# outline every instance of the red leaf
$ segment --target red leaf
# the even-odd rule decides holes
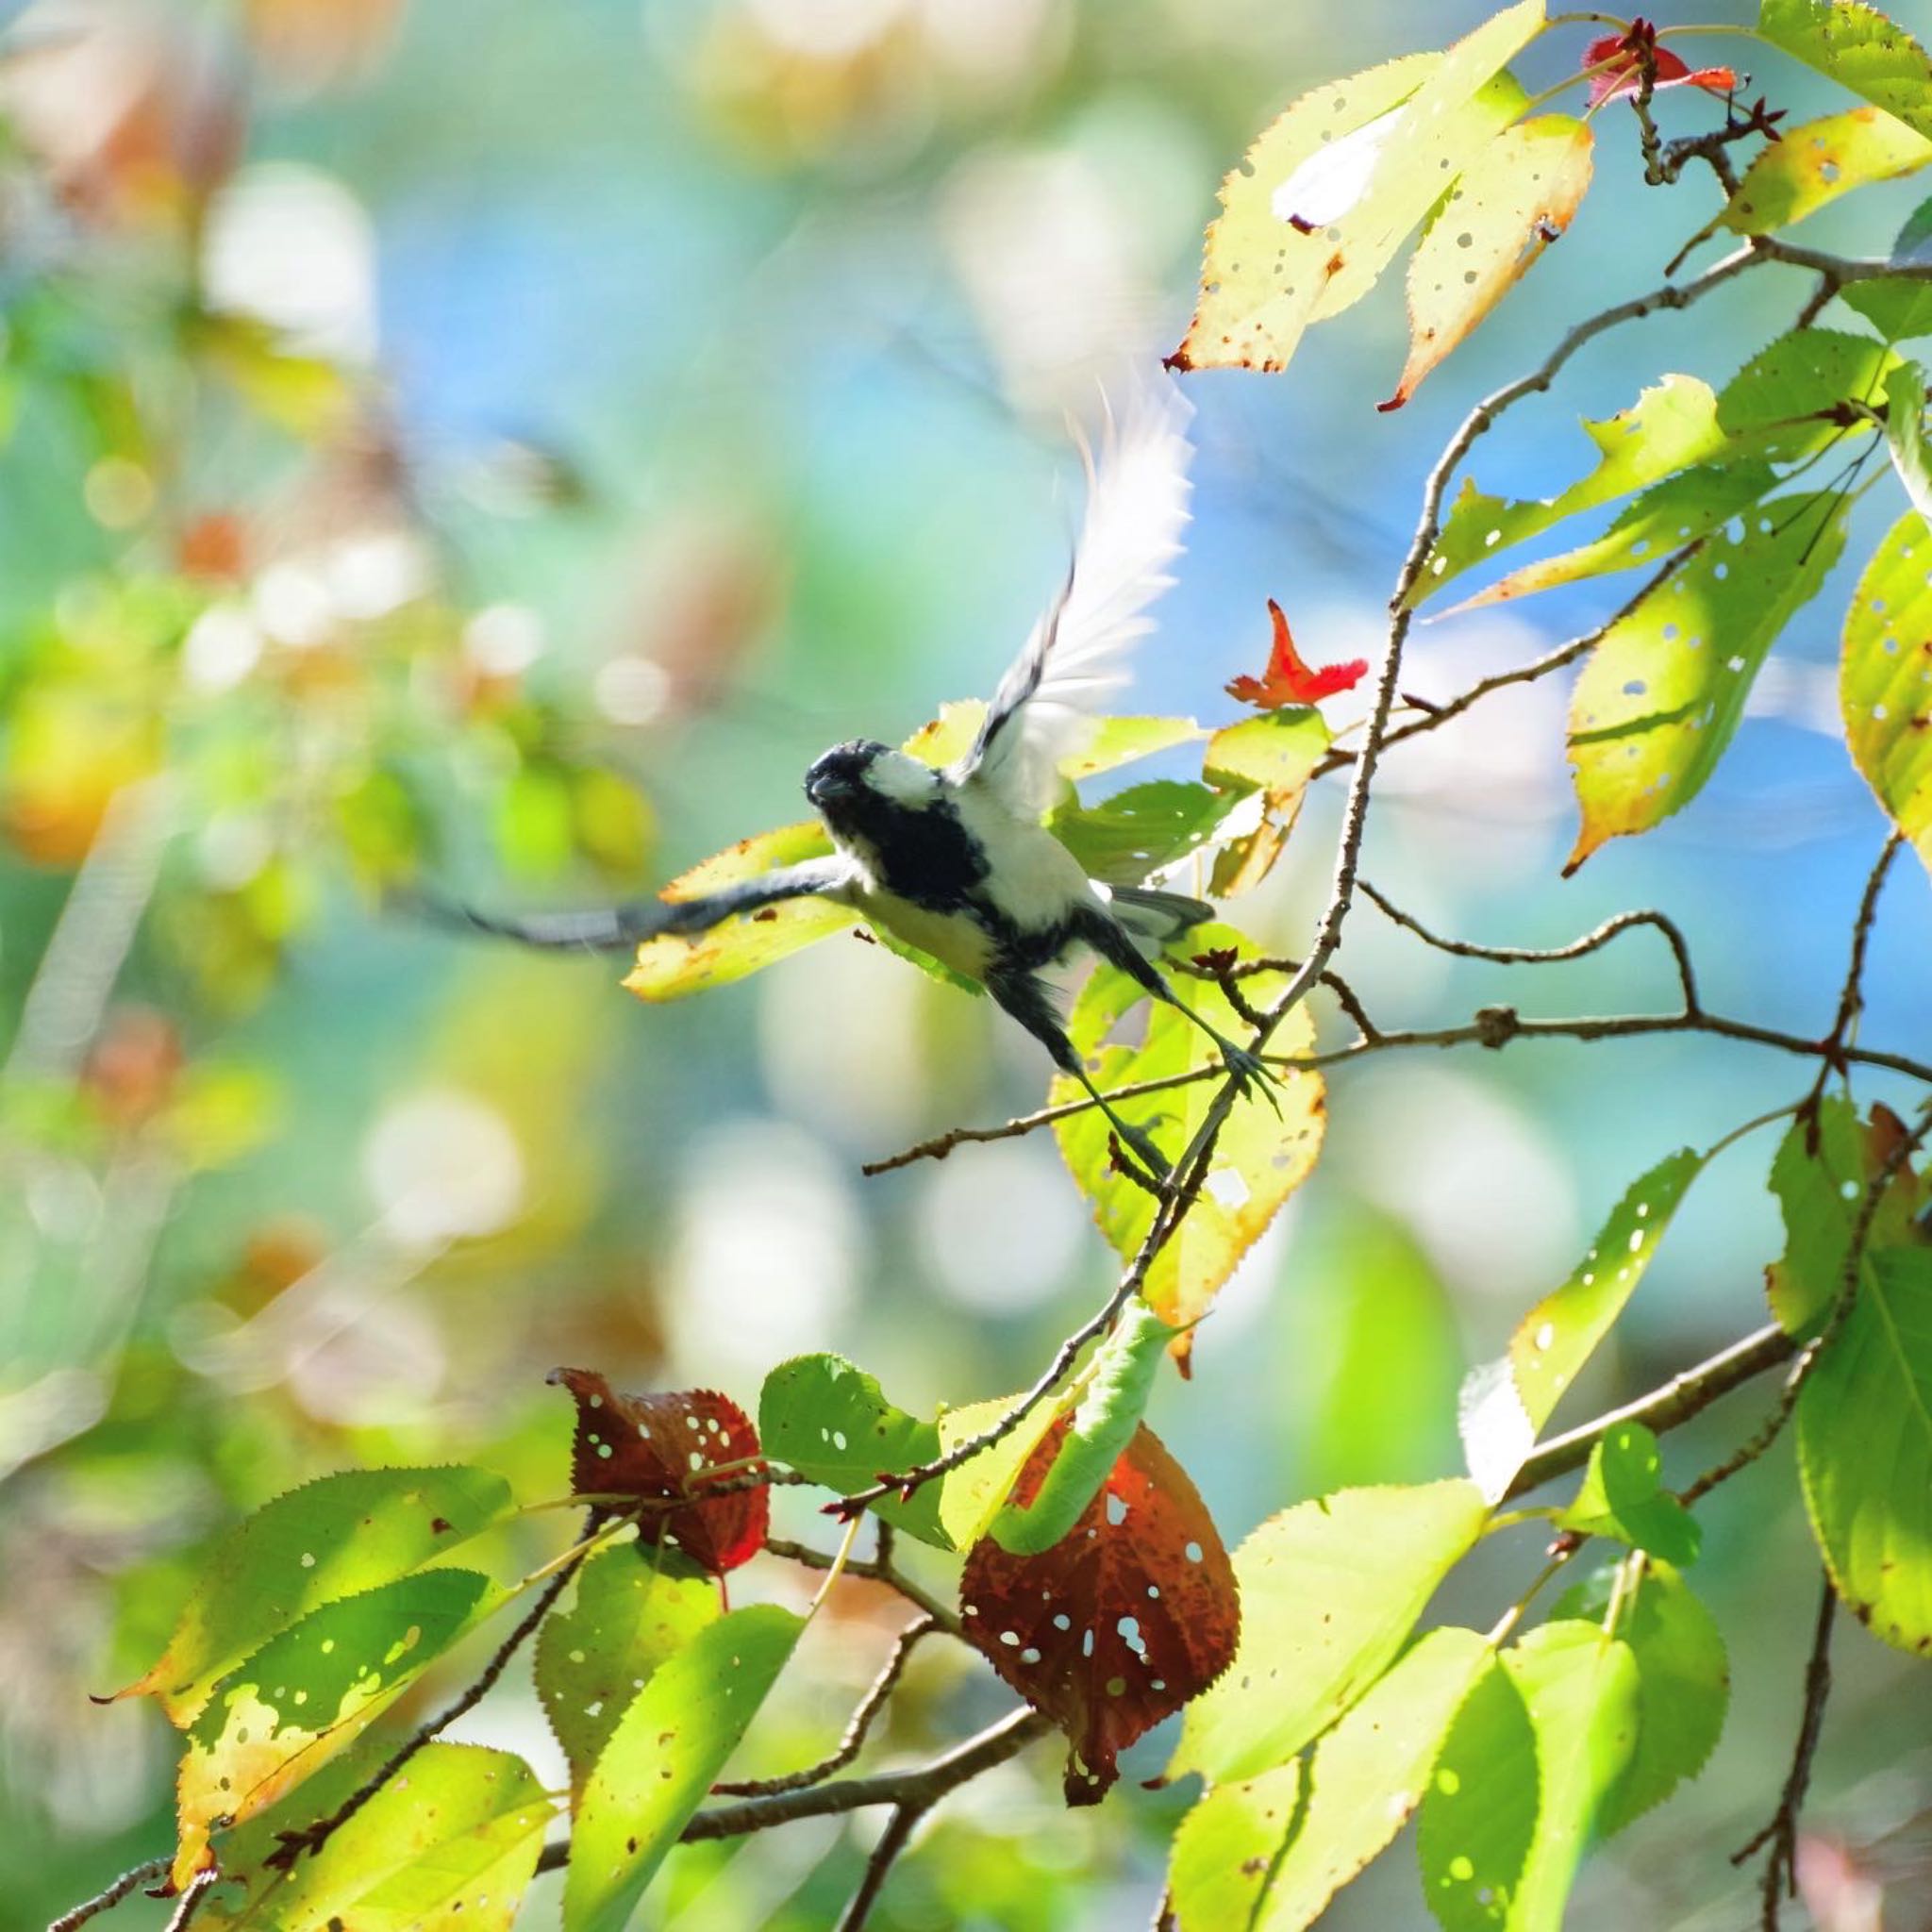
[[[718,1576],[744,1563],[762,1547],[769,1525],[769,1491],[763,1487],[735,1491],[706,1500],[697,1500],[722,1465],[731,1476],[763,1471],[763,1462],[741,1468],[760,1447],[754,1424],[729,1398],[709,1390],[635,1395],[617,1394],[601,1374],[560,1367],[547,1378],[569,1389],[578,1406],[572,1474],[573,1493],[678,1500],[680,1507],[645,1509],[639,1516],[640,1537],[652,1546],[668,1540],[706,1572]]]
[[[1734,71],[1724,66],[1692,71],[1673,50],[1657,45],[1656,25],[1639,16],[1624,35],[1606,35],[1591,42],[1582,55],[1586,71],[1610,61],[1591,75],[1588,103],[1593,107],[1614,97],[1639,93],[1646,58],[1655,62],[1655,89],[1689,85],[1726,96],[1735,91],[1738,82]]]
[[[1040,1556],[1015,1556],[985,1537],[970,1551],[960,1581],[964,1634],[1014,1690],[1065,1730],[1072,1743],[1064,1787],[1069,1805],[1097,1804],[1117,1778],[1116,1754],[1213,1683],[1233,1657],[1240,1623],[1238,1586],[1222,1541],[1192,1483],[1143,1424],[1083,1515],[1061,1541]],[[1022,1507],[1032,1502],[1068,1430],[1063,1417],[1035,1447],[1011,1494]]]
[[[1359,659],[1321,667],[1309,667],[1300,657],[1280,607],[1272,599],[1267,603],[1274,633],[1267,669],[1262,680],[1244,675],[1233,679],[1225,688],[1230,696],[1264,710],[1310,706],[1326,697],[1351,689],[1367,674],[1367,660]]]

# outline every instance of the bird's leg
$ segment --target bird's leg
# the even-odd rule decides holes
[[[1047,989],[1030,973],[994,971],[988,973],[983,983],[995,1002],[1046,1047],[1057,1067],[1079,1081],[1119,1138],[1156,1180],[1164,1180],[1170,1172],[1170,1163],[1148,1133],[1124,1120],[1095,1086],[1065,1031]]]

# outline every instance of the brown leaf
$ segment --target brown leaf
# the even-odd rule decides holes
[[[708,1483],[763,1471],[756,1427],[733,1401],[715,1391],[696,1391],[621,1395],[596,1372],[560,1367],[547,1378],[569,1389],[578,1407],[573,1452],[572,1491],[586,1495],[622,1495],[646,1501],[676,1501],[675,1508],[646,1508],[638,1516],[641,1540],[653,1546],[668,1541],[710,1574],[721,1575],[749,1560],[762,1546],[769,1524],[769,1491],[763,1487],[732,1491],[702,1500]]]
[[[1231,1564],[1207,1508],[1186,1474],[1143,1424],[1089,1507],[1061,1541],[1040,1556],[1012,1556],[988,1536],[973,1546],[960,1581],[964,1634],[1012,1688],[1066,1731],[1072,1743],[1064,1787],[1069,1805],[1097,1804],[1117,1777],[1116,1754],[1205,1690],[1232,1660],[1240,1625],[1238,1588]],[[1014,1504],[1030,1505],[1060,1448],[1069,1424],[1063,1417],[1041,1439],[1010,1493]]]

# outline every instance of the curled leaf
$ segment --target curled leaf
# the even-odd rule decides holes
[[[1308,666],[1301,658],[1281,607],[1271,597],[1267,605],[1273,630],[1268,665],[1261,679],[1239,675],[1224,687],[1230,696],[1263,710],[1310,706],[1328,696],[1353,689],[1368,672],[1367,659],[1357,659],[1319,667]]]
[[[1598,69],[1591,77],[1588,102],[1593,107],[1612,98],[1639,94],[1646,63],[1653,69],[1653,91],[1690,85],[1724,96],[1736,91],[1737,75],[1729,67],[1712,67],[1692,71],[1677,54],[1657,43],[1656,25],[1639,16],[1624,35],[1606,35],[1591,41],[1583,51],[1584,69]]]

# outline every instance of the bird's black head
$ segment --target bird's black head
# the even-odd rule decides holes
[[[889,748],[874,741],[855,740],[832,747],[818,758],[806,775],[804,790],[810,803],[823,813],[836,815],[867,790],[867,776],[874,763]]]

